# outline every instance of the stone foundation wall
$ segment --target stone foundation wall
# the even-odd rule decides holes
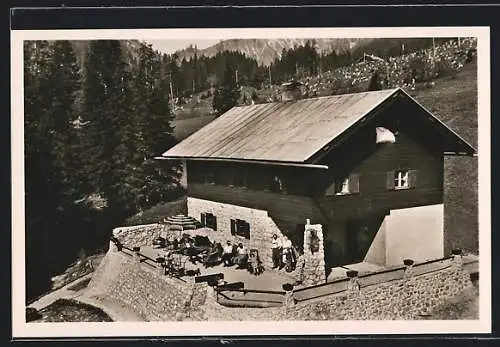
[[[126,227],[121,227],[113,229],[113,235],[123,244],[129,247],[142,246],[147,245],[151,245],[154,239],[160,235],[164,228],[164,226],[159,224],[149,224],[145,225],[141,225]]]
[[[110,250],[97,270],[93,277],[92,284],[85,296],[93,298],[109,298],[131,310],[145,321],[168,321],[190,319],[203,320],[204,316],[200,308],[206,301],[206,285],[182,281],[177,279],[159,275],[158,271],[144,264],[139,263],[136,259],[114,250]]]
[[[254,209],[228,204],[210,201],[196,198],[188,197],[187,201],[188,207],[188,215],[199,220],[201,213],[211,213],[217,217],[217,231],[208,230],[207,235],[211,240],[225,243],[228,240],[238,243],[243,243],[246,247],[258,249],[261,260],[266,268],[272,267],[272,258],[271,243],[272,235],[276,234],[283,239],[286,239],[278,227],[268,215],[267,211]],[[243,237],[231,235],[231,219],[239,219],[244,220],[250,224],[250,240]]]
[[[451,266],[419,275],[413,275],[412,267],[408,265],[404,278],[372,285],[364,285],[365,278],[352,277],[345,291],[312,300],[296,303],[292,302],[282,307],[264,308],[230,308],[217,304],[207,285],[184,282],[161,275],[157,271],[129,256],[111,248],[96,271],[85,295],[94,298],[108,298],[128,308],[146,321],[201,320],[320,320],[378,320],[415,319],[420,315],[430,313],[436,308],[465,290],[473,286],[469,274],[463,267],[460,256],[455,256]]]
[[[415,319],[420,315],[428,313],[445,302],[473,285],[467,272],[461,269],[449,268],[443,270],[411,278],[384,283],[363,288],[361,277],[359,290],[355,287],[341,293],[285,307],[259,309],[241,308],[229,308],[214,304],[204,307],[205,313],[208,320],[359,320],[378,320]]]

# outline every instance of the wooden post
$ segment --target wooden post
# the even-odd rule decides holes
[[[403,263],[404,263],[405,266],[404,279],[407,280],[411,279],[413,276],[413,267],[414,261],[411,259],[404,259]]]
[[[462,250],[457,248],[452,250],[452,266],[454,269],[458,269],[462,268],[463,263],[462,254]]]

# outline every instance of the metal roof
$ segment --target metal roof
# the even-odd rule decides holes
[[[454,138],[467,153],[474,153],[475,149],[401,89],[392,89],[298,100],[246,106],[234,107],[164,153],[162,157],[166,159],[185,159],[238,161],[242,160],[263,163],[284,163],[301,165],[306,164],[311,157],[333,141],[352,126],[360,122],[376,108],[394,95],[403,95],[414,101],[429,117],[437,120],[441,130]]]
[[[237,159],[281,162],[302,163],[395,93],[398,89],[386,90],[315,98],[298,100],[290,102],[279,102],[238,107],[234,107],[181,142],[164,153],[163,157],[176,158]]]

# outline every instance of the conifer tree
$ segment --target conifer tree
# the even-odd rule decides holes
[[[374,91],[382,89],[379,72],[377,71],[375,71],[372,76],[369,83],[368,90],[369,91]]]
[[[25,42],[24,53],[25,103],[25,171],[27,236],[27,270],[30,276],[27,286],[28,297],[38,292],[38,285],[46,283],[47,271],[68,260],[74,247],[78,247],[75,243],[69,244],[61,251],[55,252],[62,234],[68,234],[67,225],[74,213],[74,201],[78,193],[75,176],[76,168],[74,160],[78,146],[74,141],[73,120],[78,116],[75,101],[80,87],[79,70],[74,53],[68,41],[57,41],[51,44],[45,41]],[[39,261],[40,257],[46,260],[42,265]]]
[[[79,118],[79,110],[76,104],[76,100],[81,89],[81,76],[75,54],[69,41],[63,40],[57,41],[53,44],[53,54],[50,61],[48,81],[51,86],[48,90],[49,104],[50,110],[48,116],[50,117],[53,129],[50,133],[51,146],[55,160],[55,164],[60,173],[65,196],[68,200],[65,204],[71,205],[81,192],[79,190],[81,178],[79,171],[80,147],[78,141],[75,125]]]
[[[140,133],[138,149],[140,157],[138,158],[140,162],[139,167],[135,173],[140,180],[138,184],[139,190],[135,200],[139,209],[146,208],[168,198],[166,194],[172,189],[171,185],[177,182],[177,171],[172,162],[167,163],[159,162],[153,158],[160,155],[174,144],[173,129],[171,125],[172,116],[169,107],[169,82],[164,78],[165,74],[163,70],[163,57],[152,51],[151,47],[144,46],[140,49],[138,69],[135,73],[134,84],[135,93],[134,104],[136,112],[136,131]]]
[[[226,63],[223,85],[219,89],[215,91],[213,99],[213,108],[216,112],[219,115],[223,114],[236,105],[238,99],[240,94],[235,82],[234,75],[234,70],[229,63]]]
[[[101,195],[106,199],[110,208],[118,213],[126,214],[134,209],[132,202],[136,187],[133,174],[135,163],[130,157],[136,150],[137,141],[134,136],[134,122],[133,111],[131,102],[133,95],[130,84],[131,76],[128,65],[125,61],[120,41],[92,41],[90,46],[89,55],[86,60],[86,74],[84,111],[85,133],[86,142],[85,146],[87,159],[85,169],[91,183],[92,192]]]

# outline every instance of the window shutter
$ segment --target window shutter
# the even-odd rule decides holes
[[[231,225],[230,227],[231,231],[231,235],[233,235],[233,237],[236,233],[236,221],[233,219],[231,219]]]
[[[415,188],[417,185],[417,176],[418,170],[409,170],[408,175],[408,181],[409,179],[408,186],[411,188]]]
[[[394,190],[395,188],[395,172],[393,171],[388,171],[386,175],[386,186],[388,190]]]
[[[206,215],[205,213],[201,213],[201,224],[204,226],[206,226]]]
[[[245,237],[248,239],[250,239],[250,224],[248,222],[244,222],[245,232]]]
[[[349,193],[359,193],[359,174],[351,174],[349,177]]]
[[[212,229],[215,231],[217,231],[217,217],[213,215],[211,216],[212,218]]]

